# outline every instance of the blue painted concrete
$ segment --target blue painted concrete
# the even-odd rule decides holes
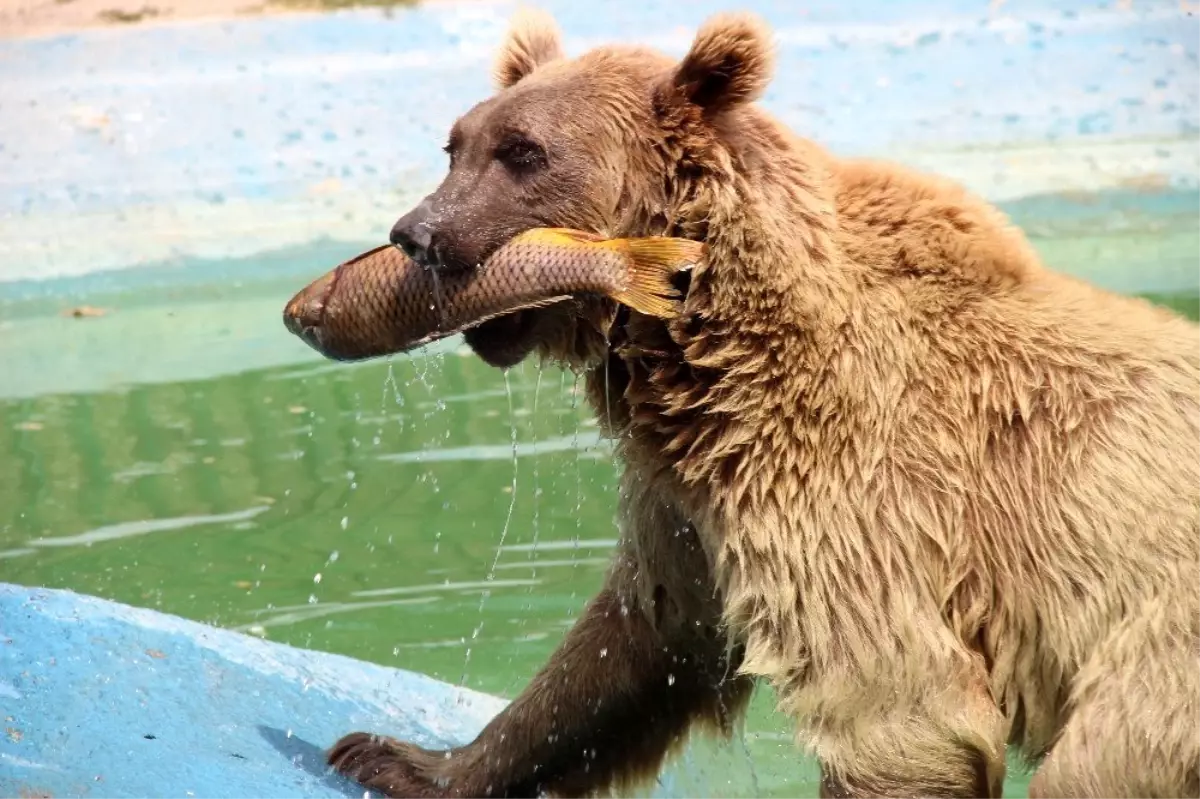
[[[30,588],[0,583],[0,797],[361,797],[363,788],[326,772],[321,752],[344,733],[361,729],[386,731],[428,746],[442,747],[469,740],[505,703],[500,699],[458,688],[424,676],[270,642],[174,617],[65,591]]]
[[[363,788],[326,770],[322,753],[344,733],[360,730],[379,731],[429,747],[442,748],[467,742],[507,703],[503,700],[412,673],[325,653],[295,648],[153,611],[67,591],[27,587],[0,582],[0,797],[111,797],[115,799],[150,797],[296,797],[312,799],[365,796]],[[753,765],[742,750],[700,739],[666,768],[647,796],[755,795]]]
[[[444,170],[443,140],[453,118],[489,93],[488,66],[516,3],[475,0],[398,10],[388,17],[369,11],[122,28],[0,42],[0,280],[85,274],[175,258],[240,256],[330,238],[345,241],[380,240],[405,207],[434,185]],[[1065,0],[815,0],[808,2],[697,0],[682,5],[658,0],[543,0],[565,31],[571,53],[608,40],[639,41],[681,54],[700,20],[723,7],[756,9],[774,26],[780,46],[778,76],[764,101],[789,123],[839,152],[883,155],[947,173],[998,200],[1052,191],[1092,191],[1144,180],[1194,188],[1200,168],[1200,24],[1175,0],[1097,3]]]

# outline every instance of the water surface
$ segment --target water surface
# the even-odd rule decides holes
[[[278,315],[291,291],[356,246],[332,243],[325,249],[153,271],[0,287],[0,354],[8,372],[0,401],[0,580],[68,588],[293,643],[413,670],[512,698],[522,688],[599,584],[616,535],[613,515],[618,468],[580,401],[574,375],[527,363],[506,375],[485,367],[454,340],[412,357],[355,365],[326,364],[285,332]],[[1123,292],[1146,294],[1197,318],[1200,239],[1195,192],[1042,199],[1008,207],[1052,265]],[[758,691],[743,741],[687,765],[682,790],[696,794],[816,795],[815,769],[795,753],[786,720],[772,713],[770,691]],[[83,302],[110,309],[103,317],[78,319],[58,315],[59,309]],[[1024,795],[1026,779],[1010,778],[1009,795]]]

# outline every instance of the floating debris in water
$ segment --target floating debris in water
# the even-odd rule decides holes
[[[110,309],[103,308],[87,305],[82,305],[61,311],[61,315],[77,318],[84,318],[101,317],[106,315]]]

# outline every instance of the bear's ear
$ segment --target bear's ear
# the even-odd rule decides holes
[[[712,116],[737,105],[752,102],[761,96],[771,79],[774,66],[774,48],[769,28],[759,17],[747,13],[722,13],[709,18],[699,29],[690,50],[672,74],[671,81],[674,94],[704,110],[705,114]]]
[[[515,14],[510,25],[507,36],[493,67],[493,79],[498,89],[508,88],[534,71],[538,66],[563,57],[559,28],[553,18],[546,12],[522,6]]]

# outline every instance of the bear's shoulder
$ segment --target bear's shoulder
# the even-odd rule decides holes
[[[904,277],[941,277],[993,286],[1022,284],[1047,275],[1039,256],[1022,231],[1000,210],[956,181],[891,162],[871,159],[833,159],[831,172],[832,194],[838,217],[841,245],[847,255],[873,271]]]

